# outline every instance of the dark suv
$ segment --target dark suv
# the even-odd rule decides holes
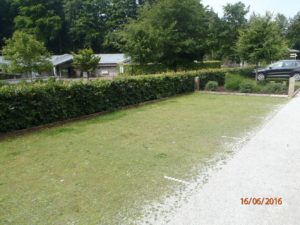
[[[294,76],[295,80],[299,81],[300,79],[300,60],[283,60],[274,63],[263,69],[257,69],[258,74],[257,79],[260,81],[264,80],[267,78],[288,78]],[[256,70],[254,72],[253,70],[254,77],[256,74]]]

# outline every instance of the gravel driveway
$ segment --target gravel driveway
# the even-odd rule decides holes
[[[300,98],[299,95],[286,105],[270,120],[231,158],[227,160],[227,164],[220,170],[214,172],[205,185],[195,191],[193,195],[189,197],[187,201],[171,213],[166,211],[164,218],[168,218],[167,223],[165,219],[160,218],[156,218],[155,225],[163,224],[178,225],[296,225],[300,224]],[[250,205],[241,205],[241,198],[252,198]],[[267,200],[272,204],[266,206]],[[262,200],[264,201],[264,205],[259,205]]]

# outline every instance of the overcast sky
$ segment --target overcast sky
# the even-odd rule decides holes
[[[250,9],[252,13],[253,11],[257,13],[263,14],[267,11],[270,11],[274,13],[281,13],[287,16],[288,17],[292,17],[297,14],[300,10],[300,1],[298,0],[240,0],[242,2],[246,4],[246,6],[250,5]],[[239,0],[202,0],[203,5],[209,5],[221,16],[223,15],[222,11],[222,6],[227,4],[228,3],[235,3],[239,1]]]

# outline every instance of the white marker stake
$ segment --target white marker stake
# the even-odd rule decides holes
[[[184,184],[189,185],[190,183],[185,181],[170,177],[166,176],[164,176],[164,178],[169,180],[178,182]]]
[[[227,138],[237,140],[241,140],[243,138],[234,137],[222,136],[222,138]]]

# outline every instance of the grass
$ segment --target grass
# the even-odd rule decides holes
[[[140,214],[141,206],[152,200],[158,200],[174,187],[174,182],[164,179],[165,175],[181,179],[189,179],[197,173],[192,168],[200,168],[224,149],[221,136],[241,136],[262,121],[261,116],[265,116],[275,105],[286,103],[284,99],[261,97],[227,96],[210,95],[195,93],[131,109],[119,111],[92,119],[72,123],[19,137],[7,139],[0,142],[0,224],[20,224],[24,225],[49,224],[126,224],[133,218],[137,218]]]

